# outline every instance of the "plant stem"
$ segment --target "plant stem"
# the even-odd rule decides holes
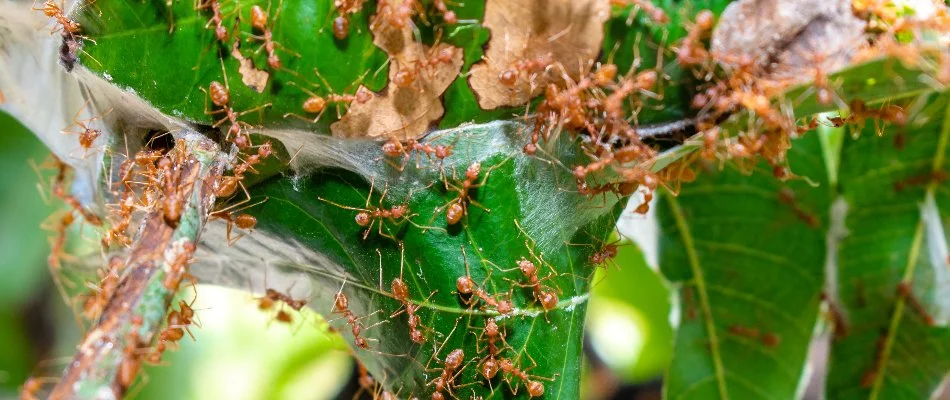
[[[213,189],[226,164],[226,158],[219,153],[217,145],[202,135],[190,133],[178,140],[176,148],[167,156],[174,159],[173,166],[164,173],[163,181],[174,183],[164,185],[164,197],[156,201],[145,217],[137,238],[132,243],[125,270],[114,293],[110,297],[97,323],[86,335],[60,381],[51,393],[51,398],[91,399],[122,398],[134,380],[148,347],[157,338],[181,277],[186,275],[190,257],[215,199]],[[183,205],[178,223],[167,223],[166,207],[170,203],[176,201]],[[177,272],[179,277],[171,288],[167,287],[166,275]]]

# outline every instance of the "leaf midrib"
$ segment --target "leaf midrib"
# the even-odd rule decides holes
[[[881,353],[881,364],[874,379],[869,399],[874,400],[878,399],[885,376],[885,372],[890,359],[891,352],[907,301],[901,296],[897,296],[895,307],[886,335],[885,343]],[[908,262],[901,280],[902,284],[911,284],[916,267],[923,240],[923,228],[924,220],[922,215],[917,224],[911,248],[908,257]],[[941,132],[933,161],[931,172],[937,172],[943,168],[945,153],[950,135],[950,101],[945,107],[945,109]],[[940,184],[933,180],[927,186],[923,197],[932,196]]]
[[[705,325],[710,341],[710,353],[714,365],[716,381],[721,400],[729,398],[725,380],[725,373],[720,353],[720,344],[716,333],[705,281],[693,241],[692,235],[676,197],[667,192],[665,196],[669,204],[686,251],[698,294],[701,309],[704,317]]]

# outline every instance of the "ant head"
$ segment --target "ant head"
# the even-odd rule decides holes
[[[657,80],[657,75],[656,71],[652,70],[648,70],[640,73],[635,77],[636,85],[639,89],[644,90],[650,90],[655,84]]]
[[[525,154],[530,156],[535,154],[537,150],[537,145],[534,143],[529,143],[524,146],[523,151]]]
[[[452,147],[450,146],[438,145],[435,148],[435,154],[436,158],[443,159],[451,155],[452,153]]]
[[[474,161],[466,170],[466,179],[473,181],[477,179],[480,173],[480,163]]]
[[[485,334],[491,337],[497,336],[499,333],[499,328],[497,324],[493,318],[488,318],[485,325]]]
[[[456,284],[457,289],[460,294],[470,294],[473,292],[475,285],[474,281],[468,276],[462,276],[457,279]]]
[[[531,276],[536,274],[536,265],[532,262],[523,257],[517,262],[517,263],[522,273],[526,276]]]
[[[709,10],[702,10],[697,14],[696,19],[696,28],[703,30],[708,30],[712,29],[714,22],[714,14]]]
[[[420,344],[424,343],[425,339],[421,331],[417,329],[414,329],[410,331],[410,340],[415,343]]]
[[[286,323],[292,323],[292,318],[290,314],[284,310],[279,310],[277,314],[276,313],[276,318],[279,322]]]
[[[382,149],[384,153],[388,156],[393,157],[397,156],[403,153],[404,149],[403,144],[394,138],[383,144]]]
[[[513,371],[515,368],[511,360],[506,358],[502,358],[499,363],[499,367],[503,370],[507,372],[509,371]]]
[[[512,302],[506,299],[507,300],[498,300],[496,309],[499,313],[503,315],[509,314],[513,312],[514,308]]]
[[[366,212],[361,212],[356,215],[355,220],[358,225],[362,227],[364,227],[368,226],[371,221],[370,213]]]
[[[273,152],[273,148],[271,142],[268,141],[258,147],[258,154],[261,158],[265,158],[269,157],[272,153]]]

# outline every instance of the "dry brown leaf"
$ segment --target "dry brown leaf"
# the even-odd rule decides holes
[[[752,58],[769,78],[799,80],[813,78],[812,71],[817,68],[829,73],[845,65],[854,51],[864,44],[864,22],[852,15],[850,0],[743,0],[730,4],[722,14],[711,41],[712,51],[723,59],[738,59],[741,54]]]
[[[439,44],[430,49],[421,43],[414,41],[411,27],[396,29],[386,24],[378,24],[373,31],[375,44],[390,55],[389,83],[382,93],[374,94],[372,99],[364,103],[353,102],[344,116],[337,122],[331,125],[331,132],[334,136],[347,137],[396,138],[402,140],[419,137],[428,131],[432,123],[442,117],[444,113],[441,96],[460,73],[463,62],[463,54],[461,49],[445,44]],[[405,87],[400,87],[394,83],[394,78],[401,69],[416,69],[417,62],[431,59],[445,49],[451,49],[453,55],[449,63],[442,63],[420,68],[412,85]]]
[[[600,50],[604,34],[604,24],[610,15],[609,2],[600,0],[487,0],[484,24],[492,33],[483,60],[472,67],[469,82],[478,99],[481,109],[492,109],[502,106],[522,105],[541,92],[554,77],[566,72],[574,80],[589,69],[592,62]],[[520,61],[535,60],[548,57],[557,67],[545,73],[531,74],[520,74],[513,86],[504,86],[499,78],[500,73]]]
[[[270,74],[267,71],[256,69],[251,59],[244,57],[239,48],[239,41],[236,40],[232,48],[232,56],[240,62],[239,72],[245,85],[261,94],[266,86]]]

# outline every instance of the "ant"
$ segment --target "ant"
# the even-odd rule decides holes
[[[56,4],[53,0],[46,0],[40,8],[32,7],[32,10],[38,11],[42,11],[46,16],[56,20],[59,25],[51,31],[51,34],[56,32],[58,30],[63,30],[64,36],[69,36],[71,37],[79,33],[81,29],[80,24],[66,17],[64,10],[65,1],[61,1],[60,4]]]
[[[486,349],[488,353],[481,363],[479,371],[486,380],[491,380],[496,376],[500,369],[499,363],[496,357],[500,355],[504,348],[510,348],[505,339],[505,335],[493,318],[487,318],[482,332],[478,335],[476,343],[477,352],[480,353]],[[487,344],[486,348],[478,349],[478,342],[483,341],[483,339]],[[500,340],[505,346],[499,347],[496,343]]]
[[[372,92],[364,86],[360,85],[355,94],[340,94],[330,93],[325,96],[320,95],[292,81],[287,84],[296,86],[310,96],[302,103],[301,107],[304,112],[311,114],[318,114],[312,119],[292,113],[287,113],[282,117],[286,118],[291,116],[312,123],[316,123],[321,118],[328,104],[333,104],[337,105],[337,118],[340,118],[339,104],[347,105],[352,103],[363,104],[369,102],[374,96]],[[314,72],[324,83],[329,88],[328,83],[315,68]]]
[[[701,42],[707,31],[711,31],[715,21],[715,15],[709,10],[702,10],[697,14],[695,23],[689,30],[686,37],[677,52],[677,60],[679,64],[684,66],[702,63],[709,58],[709,54],[707,50]]]
[[[531,288],[536,301],[541,304],[545,311],[549,311],[557,307],[559,299],[557,294],[550,290],[546,290],[541,284],[542,280],[538,278],[537,271],[537,266],[531,261],[523,257],[517,262],[518,268],[525,277],[528,283],[517,285]]]
[[[906,282],[902,282],[898,285],[897,290],[898,296],[902,299],[906,300],[910,306],[924,321],[927,326],[934,326],[936,322],[932,315],[927,310],[917,297],[914,295],[912,287]]]
[[[221,109],[209,111],[206,103],[205,110],[206,115],[213,115],[224,113],[224,117],[213,123],[212,127],[217,128],[225,122],[230,122],[231,126],[228,130],[225,140],[230,140],[232,133],[235,137],[234,142],[238,147],[242,149],[250,146],[250,140],[242,129],[242,125],[250,127],[247,123],[238,120],[239,117],[272,106],[268,103],[239,113],[236,113],[231,105],[230,91],[223,59],[220,59],[224,79],[224,84],[217,81],[212,81],[207,91],[203,88],[199,89],[205,91],[211,99],[212,103]]]
[[[362,324],[352,311],[348,308],[348,299],[342,291],[343,287],[341,286],[340,290],[334,295],[334,300],[333,313],[342,315],[342,317],[346,319],[348,325],[350,325],[356,346],[364,350],[369,348],[368,342],[361,334],[364,328]]]
[[[140,345],[139,331],[143,323],[143,318],[137,315],[132,318],[127,335],[126,345],[123,349],[123,357],[119,365],[116,379],[119,386],[124,389],[128,388],[133,384],[141,366],[141,358],[137,351]]]
[[[485,211],[486,213],[490,211],[472,198],[470,191],[484,185],[493,169],[503,165],[499,163],[489,169],[479,183],[475,183],[481,173],[481,164],[478,162],[474,162],[467,167],[465,174],[465,178],[458,187],[444,179],[443,180],[446,190],[451,190],[455,191],[459,194],[443,206],[436,208],[435,216],[445,209],[446,221],[449,225],[453,225],[459,222],[463,216],[467,216],[469,204],[477,206]]]
[[[436,53],[434,53],[437,47],[433,46],[430,51],[429,55],[422,59],[415,61],[413,67],[404,68],[400,68],[393,77],[393,81],[398,87],[407,88],[418,82],[417,78],[423,70],[430,70],[437,67],[441,64],[451,64],[455,58],[456,54],[457,48],[451,46],[443,47]]]
[[[533,364],[531,367],[524,369],[519,368],[514,362],[506,358],[499,359],[499,366],[502,372],[509,375],[505,379],[509,386],[513,395],[517,395],[518,385],[512,385],[511,380],[512,376],[519,378],[525,384],[529,397],[538,397],[543,396],[545,389],[544,384],[534,379],[541,379],[554,382],[554,378],[548,378],[531,375],[526,373],[537,366],[533,359],[528,355],[529,359],[531,359]]]
[[[394,137],[392,137],[382,145],[382,150],[385,156],[393,158],[403,156],[405,160],[401,166],[392,165],[400,171],[404,169],[406,161],[410,158],[413,151],[424,154],[429,160],[433,157],[438,160],[440,167],[443,160],[453,154],[454,146],[450,145],[446,146],[441,144],[433,146],[427,143],[423,144],[415,139],[408,139],[405,143],[401,142]]]
[[[268,55],[267,60],[268,65],[273,69],[280,69],[282,65],[279,57],[276,53],[276,48],[279,44],[273,40],[273,31],[268,26],[268,14],[259,5],[253,5],[251,9],[251,24],[254,29],[262,32],[262,36],[252,35],[252,38],[263,41],[263,47],[266,51]],[[278,4],[278,10],[274,17],[276,22],[282,9],[282,0]],[[271,7],[269,3],[268,10]]]
[[[391,285],[391,296],[402,304],[399,310],[390,315],[390,318],[396,317],[404,312],[407,314],[407,323],[409,327],[409,334],[410,340],[418,344],[425,344],[425,336],[420,328],[421,324],[421,319],[417,313],[421,304],[413,304],[410,300],[408,286],[403,279],[404,253],[404,245],[401,241],[399,245],[401,253],[400,275],[392,280]],[[380,259],[380,273],[382,273],[382,256],[377,248]],[[437,292],[433,292],[422,304],[428,302],[428,300]]]
[[[434,0],[433,3],[435,8],[442,14],[443,20],[446,24],[453,25],[459,22],[456,14],[453,10],[448,10],[444,0]]]
[[[40,398],[39,393],[47,383],[59,382],[59,378],[47,377],[35,377],[31,376],[22,384],[19,400],[39,400]]]
[[[66,176],[69,166],[53,155],[53,162],[57,169],[57,174],[54,180],[52,188],[52,192],[54,196],[61,199],[82,216],[85,221],[97,227],[102,226],[103,222],[99,216],[87,210],[82,205],[76,197],[66,192],[65,185]]]
[[[241,207],[242,204],[249,201],[251,197],[229,207],[209,213],[209,220],[220,219],[226,221],[226,239],[229,247],[245,236],[245,233],[233,238],[231,236],[233,227],[236,226],[241,230],[250,231],[257,225],[257,218],[249,214],[243,213],[237,214],[241,211],[261,204],[269,200],[266,197],[261,201],[245,206]]]
[[[191,261],[191,257],[197,249],[196,244],[190,240],[186,240],[181,246],[181,250],[176,254],[174,259],[169,264],[169,270],[167,271],[163,281],[163,286],[169,291],[173,292],[177,291],[183,279],[187,279],[191,280],[193,284],[196,283],[196,279],[186,272]]]
[[[343,40],[347,38],[349,31],[349,14],[353,14],[359,12],[362,8],[363,4],[366,0],[335,0],[334,3],[338,16],[334,19],[332,27],[334,37],[339,40]]]
[[[201,10],[210,8],[212,12],[212,16],[205,26],[207,29],[214,25],[214,30],[215,36],[222,44],[228,40],[228,35],[227,30],[224,26],[223,21],[223,15],[221,11],[221,2],[218,0],[203,0],[196,8],[196,10]]]
[[[658,7],[648,0],[611,0],[611,3],[616,6],[624,6],[633,5],[642,9],[655,23],[665,24],[669,22],[669,18],[664,11],[664,10]]]
[[[464,247],[462,247],[463,259],[466,270],[466,275],[457,278],[456,283],[457,294],[461,295],[469,296],[468,299],[463,298],[462,301],[468,305],[474,305],[475,299],[480,299],[488,305],[495,308],[498,313],[502,315],[511,314],[514,310],[513,304],[510,299],[504,300],[500,300],[488,293],[484,288],[484,281],[482,285],[477,285],[471,277],[466,255]],[[491,277],[489,276],[486,281]]]
[[[79,134],[79,141],[80,145],[83,149],[88,150],[93,146],[95,141],[101,134],[101,130],[89,128],[87,124],[95,120],[103,117],[103,115],[90,117],[90,118],[82,120],[77,119],[88,103],[88,100],[73,117],[73,124],[82,129],[78,132],[74,132],[63,129],[62,133],[67,134]]]
[[[194,319],[194,310],[191,305],[180,299],[179,304],[179,310],[172,310],[166,317],[166,327],[160,332],[158,342],[154,351],[146,359],[149,363],[156,364],[160,363],[161,358],[169,343],[177,343],[184,337],[185,332],[194,340],[196,339],[190,329],[190,325],[201,326]]]
[[[412,223],[409,219],[416,214],[411,214],[407,204],[396,205],[387,209],[382,205],[388,191],[388,186],[383,192],[380,198],[378,206],[370,206],[371,197],[374,190],[374,181],[373,179],[364,208],[353,207],[342,205],[320,197],[317,199],[338,207],[349,210],[359,211],[355,217],[355,222],[361,227],[365,227],[366,229],[363,234],[363,240],[366,240],[374,224],[377,224],[379,235],[395,240],[397,239],[392,235],[383,232],[383,220],[388,220],[394,223],[399,223],[403,220]]]
[[[380,0],[377,5],[377,11],[373,18],[370,27],[371,31],[377,32],[382,23],[386,23],[386,27],[401,30],[409,26],[413,25],[412,18],[415,14],[423,12],[422,7],[417,0]]]
[[[109,261],[109,265],[105,272],[99,270],[100,279],[99,283],[94,287],[92,296],[86,298],[83,308],[82,314],[87,320],[92,321],[97,320],[106,306],[109,300],[119,285],[119,273],[124,264],[122,260],[119,256],[112,256]]]
[[[542,72],[554,62],[552,53],[547,53],[533,58],[519,59],[507,68],[501,71],[498,76],[499,82],[508,87],[515,86],[522,74],[531,77],[536,74]]]
[[[432,400],[443,400],[445,396],[441,393],[445,391],[454,397],[452,393],[452,387],[456,378],[461,372],[464,359],[464,351],[461,349],[454,349],[446,357],[444,361],[439,360],[444,367],[435,369],[436,371],[441,370],[441,374],[426,385],[435,385],[435,390],[432,395]]]

